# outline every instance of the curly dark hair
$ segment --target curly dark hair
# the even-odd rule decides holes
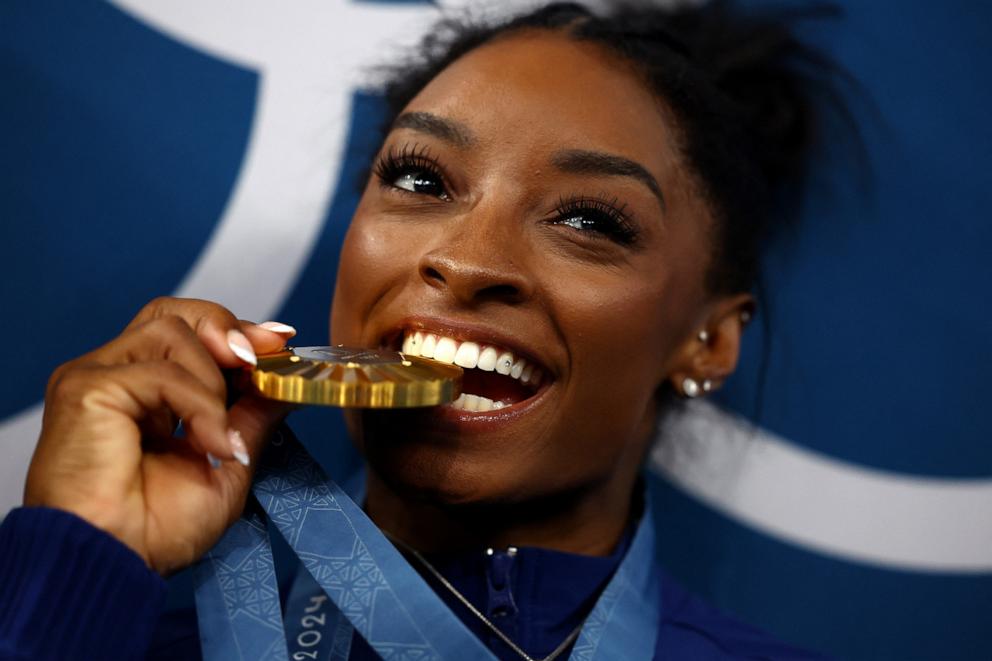
[[[442,70],[467,52],[498,37],[522,30],[552,30],[604,48],[628,61],[674,115],[679,149],[714,218],[712,253],[706,285],[713,295],[752,290],[758,274],[760,251],[776,189],[798,188],[804,174],[815,125],[811,89],[829,90],[826,80],[840,70],[816,51],[799,42],[789,27],[797,19],[836,16],[836,9],[823,5],[772,13],[744,13],[725,1],[658,6],[642,3],[617,3],[602,13],[576,3],[556,3],[494,24],[466,18],[445,18],[425,37],[413,58],[388,69],[383,91],[389,108],[386,129],[415,96]]]

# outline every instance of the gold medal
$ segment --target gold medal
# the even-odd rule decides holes
[[[453,401],[460,394],[463,369],[459,367],[403,354],[395,351],[330,346],[287,348],[277,353],[258,356],[258,363],[252,374],[252,382],[261,394],[269,398],[293,403],[354,408],[400,408],[433,406]]]

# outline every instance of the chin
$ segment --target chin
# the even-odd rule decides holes
[[[506,501],[508,481],[501,477],[501,471],[486,466],[486,462],[473,460],[469,453],[455,452],[428,442],[403,441],[398,443],[394,440],[382,441],[372,440],[363,444],[361,450],[372,472],[397,496],[446,508],[476,505],[492,505]]]
[[[526,499],[526,486],[520,481],[527,478],[527,468],[507,461],[507,453],[492,450],[497,446],[465,441],[462,437],[416,424],[422,411],[362,411],[348,413],[349,425],[357,448],[365,459],[371,472],[392,492],[401,498],[445,508],[489,507],[509,504]]]

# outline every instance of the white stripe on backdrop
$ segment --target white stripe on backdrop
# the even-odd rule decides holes
[[[827,555],[886,568],[958,573],[986,573],[992,570],[992,479],[943,479],[919,477],[870,469],[833,459],[803,448],[704,401],[694,401],[664,421],[650,459],[652,467],[686,491],[729,517],[774,537]]]

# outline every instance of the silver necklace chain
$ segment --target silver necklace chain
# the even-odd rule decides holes
[[[548,655],[539,660],[529,655],[516,644],[481,612],[415,549],[386,533],[387,538],[412,556],[440,582],[449,592],[503,642],[526,661],[552,661],[560,655],[578,638],[584,622],[579,623],[565,639]]]

